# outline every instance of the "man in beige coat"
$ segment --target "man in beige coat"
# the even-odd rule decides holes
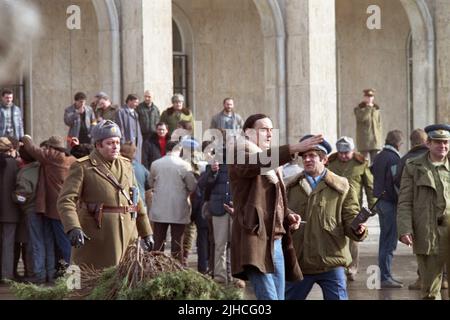
[[[382,129],[380,107],[374,103],[374,97],[375,89],[365,89],[363,101],[358,106],[353,109],[356,117],[356,137],[358,151],[364,155],[367,160],[370,157],[370,162],[373,162],[374,157],[382,147]]]
[[[150,173],[150,187],[153,188],[153,200],[150,212],[151,220],[154,224],[155,240],[155,250],[164,251],[164,244],[168,227],[170,226],[171,232],[171,251],[173,256],[182,261],[183,253],[182,245],[184,232],[186,225],[190,223],[191,207],[189,196],[195,189],[197,183],[191,165],[187,162],[180,158],[181,147],[174,141],[169,141],[166,146],[166,150],[167,154],[162,158],[157,160],[152,163]]]
[[[137,197],[138,201],[133,201],[130,191],[137,187],[130,160],[120,156],[120,141],[121,133],[119,127],[110,120],[104,120],[92,129],[92,136],[95,142],[95,150],[88,156],[79,159],[72,165],[69,175],[65,181],[57,202],[57,206],[65,230],[68,234],[71,244],[76,248],[72,250],[72,264],[86,264],[98,269],[109,267],[118,264],[128,246],[134,242],[138,235],[143,238],[146,249],[151,251],[153,244],[152,232],[146,211],[141,199]]]

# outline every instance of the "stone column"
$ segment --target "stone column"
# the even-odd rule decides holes
[[[123,97],[130,93],[137,93],[142,100],[144,91],[148,89],[154,92],[155,98],[155,103],[162,108],[164,108],[170,105],[170,99],[173,92],[172,29],[172,5],[171,0],[160,0],[156,1],[140,0],[122,0],[121,4],[122,16],[122,51]]]
[[[286,0],[285,5],[287,40],[287,112],[289,121],[288,134],[288,142],[298,141],[299,137],[307,133],[323,133],[328,140],[335,142],[337,133],[336,73],[335,0]]]
[[[436,108],[436,122],[441,123],[450,123],[450,72],[448,68],[450,64],[450,31],[449,27],[450,21],[450,2],[445,0],[435,0],[435,22],[436,44],[436,58],[437,56],[436,70],[437,86],[436,91],[437,95]]]

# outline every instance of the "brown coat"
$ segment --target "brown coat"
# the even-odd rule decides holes
[[[36,193],[36,212],[41,213],[52,219],[60,220],[60,216],[57,209],[56,204],[59,193],[66,178],[69,172],[70,166],[77,160],[72,156],[68,156],[63,152],[52,148],[44,149],[34,145],[32,140],[28,136],[24,136],[23,139],[24,146],[27,152],[32,156],[39,161],[41,165],[39,181]]]
[[[260,174],[262,164],[231,164],[228,169],[233,197],[234,209],[234,216],[232,229],[231,252],[231,267],[233,276],[242,279],[247,280],[245,266],[253,266],[265,273],[275,272],[272,258],[274,238],[273,231],[274,220],[275,188],[281,188],[285,211],[284,227],[287,231],[282,240],[285,263],[285,270],[286,280],[293,281],[302,279],[302,274],[297,261],[286,217],[291,212],[288,208],[285,188],[279,173],[277,171],[277,176],[280,182],[276,185],[268,181],[267,177]],[[279,164],[282,165],[290,161],[289,146],[285,145],[279,148],[274,148],[275,152],[279,152]],[[270,154],[270,150],[266,153]]]

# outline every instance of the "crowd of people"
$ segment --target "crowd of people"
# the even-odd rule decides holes
[[[100,91],[89,106],[84,92],[75,93],[73,104],[65,109],[63,119],[69,128],[67,137],[52,136],[38,145],[24,132],[20,108],[13,104],[13,92],[7,89],[2,91],[0,110],[0,175],[2,186],[0,217],[1,235],[1,279],[19,279],[36,283],[53,282],[69,264],[88,264],[98,269],[118,264],[128,245],[140,237],[144,249],[164,251],[169,228],[171,255],[186,265],[195,239],[198,257],[197,269],[220,283],[245,287],[245,280],[250,282],[258,299],[306,299],[314,284],[320,285],[325,299],[348,299],[347,282],[356,280],[359,260],[358,244],[366,238],[369,231],[361,213],[378,214],[380,225],[379,253],[380,289],[404,287],[392,274],[392,261],[398,241],[413,247],[418,266],[418,280],[408,288],[422,290],[422,298],[439,299],[441,289],[448,287],[445,269],[448,257],[448,216],[450,212],[448,144],[450,139],[450,125],[441,124],[414,130],[410,136],[412,148],[403,158],[399,150],[404,142],[404,134],[398,130],[388,131],[383,144],[380,107],[374,103],[375,89],[365,89],[363,101],[354,109],[356,124],[356,144],[352,137],[344,136],[335,141],[336,153],[324,135],[306,134],[296,143],[276,147],[272,142],[273,122],[266,114],[252,114],[244,120],[234,109],[234,99],[227,96],[223,101],[223,109],[212,117],[210,127],[220,133],[207,141],[197,141],[194,134],[194,117],[180,93],[172,96],[172,105],[161,113],[154,103],[154,94],[147,90],[141,103],[137,95],[129,93],[123,106],[114,105],[106,93]],[[19,258],[24,262],[25,275],[18,275]]]

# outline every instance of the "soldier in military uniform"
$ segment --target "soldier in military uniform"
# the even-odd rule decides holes
[[[358,214],[359,209],[357,196],[353,187],[351,187],[347,179],[339,176],[324,167],[328,159],[327,155],[331,152],[331,146],[325,141],[300,154],[303,160],[304,172],[299,174],[287,184],[288,208],[301,214],[302,221],[306,221],[293,235],[293,242],[299,264],[304,276],[303,280],[286,284],[286,300],[304,300],[316,282],[322,288],[324,300],[347,300],[346,280],[344,268],[350,266],[351,258],[347,237],[357,241],[362,241],[367,235],[367,230],[365,224],[358,224],[356,230],[351,227],[352,222]],[[305,136],[301,141],[309,137]]]
[[[99,269],[117,265],[122,257],[126,249],[139,235],[143,238],[143,242],[147,250],[151,250],[153,246],[152,232],[146,211],[141,199],[136,193],[130,195],[130,190],[138,190],[130,160],[120,156],[120,143],[121,133],[118,125],[109,120],[103,120],[93,128],[92,135],[95,145],[95,150],[88,156],[79,159],[72,166],[58,199],[57,205],[64,227],[74,248],[72,252],[72,264],[87,264]]]
[[[427,144],[429,151],[418,157],[408,160],[404,168],[401,181],[397,214],[398,224],[398,233],[401,242],[409,246],[413,246],[413,252],[416,254],[421,281],[422,299],[441,299],[441,292],[442,270],[448,256],[449,240],[448,229],[450,210],[450,165],[448,157],[450,134],[450,125],[432,125],[424,128],[428,135]]]
[[[358,197],[360,207],[362,206],[363,194],[363,188],[367,198],[368,206],[371,207],[375,204],[376,199],[373,195],[373,177],[370,171],[367,161],[362,154],[355,152],[355,147],[353,139],[349,137],[343,136],[336,143],[337,153],[331,154],[328,161],[328,169],[340,176],[347,178],[352,185]],[[358,269],[359,257],[358,246],[358,242],[350,240],[350,250],[352,258],[352,262],[347,269],[347,279],[353,282]]]
[[[370,162],[373,162],[374,157],[382,147],[382,129],[380,107],[374,103],[374,97],[375,89],[365,89],[363,101],[356,107],[354,109],[356,120],[356,139],[358,151],[362,153],[367,160],[370,155]]]

